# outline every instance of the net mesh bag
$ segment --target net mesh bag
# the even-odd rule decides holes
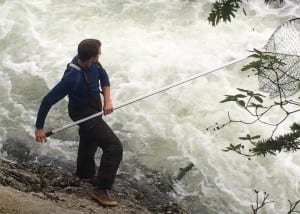
[[[299,91],[300,87],[300,22],[300,18],[292,19],[278,27],[271,36],[263,50],[269,54],[267,55],[277,56],[275,57],[284,63],[280,65],[278,64],[273,70],[269,69],[264,69],[258,74],[259,90],[269,93],[271,97],[275,97],[281,94],[281,96],[287,97],[292,95]]]

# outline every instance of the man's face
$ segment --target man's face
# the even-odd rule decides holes
[[[99,54],[91,59],[93,59],[93,63],[97,63],[99,60],[99,58],[101,54],[101,47],[99,47],[98,53]]]

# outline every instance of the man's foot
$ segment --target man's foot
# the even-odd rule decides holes
[[[87,178],[80,178],[80,181],[86,183],[93,184],[94,186],[96,178],[94,175],[93,177]]]
[[[95,200],[100,204],[106,206],[114,206],[118,205],[118,202],[115,200],[110,198],[110,197],[107,190],[103,189],[99,189],[99,188],[97,189],[91,193],[91,197]]]

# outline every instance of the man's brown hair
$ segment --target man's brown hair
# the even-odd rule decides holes
[[[95,39],[86,39],[82,41],[81,41],[78,46],[78,56],[80,60],[85,61],[86,61],[92,57],[94,57],[98,55],[99,48],[101,47],[101,43],[99,40]]]

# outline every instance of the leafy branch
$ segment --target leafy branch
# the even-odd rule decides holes
[[[249,90],[238,88],[239,93],[232,95],[225,95],[225,98],[220,103],[233,102],[244,110],[253,118],[251,121],[237,120],[232,119],[228,112],[228,122],[216,126],[215,130],[223,128],[232,123],[240,123],[250,125],[257,123],[273,127],[272,133],[268,138],[264,139],[259,135],[252,136],[248,134],[239,138],[239,140],[248,141],[252,147],[246,151],[244,144],[242,143],[235,145],[231,144],[222,151],[233,151],[249,158],[253,156],[265,155],[269,154],[274,155],[278,152],[285,151],[296,151],[300,149],[300,124],[294,123],[291,127],[291,132],[274,137],[276,131],[282,123],[284,123],[289,116],[300,111],[300,102],[296,101],[292,99],[288,99],[285,92],[285,88],[281,84],[280,79],[289,75],[282,67],[286,65],[278,56],[271,53],[264,52],[254,49],[253,53],[250,57],[255,59],[253,61],[246,65],[240,70],[245,71],[251,71],[259,77],[264,77],[272,87],[276,89],[278,96],[277,100],[267,105],[265,101],[266,97],[262,94]],[[274,122],[270,122],[264,118],[269,114],[275,113],[272,110],[280,110],[282,113],[280,118]],[[300,80],[293,77],[289,80],[299,84]]]
[[[263,139],[259,139],[262,137],[259,135],[251,136],[248,134],[244,137],[239,137],[240,140],[244,140],[249,141],[252,146],[252,148],[246,151],[245,147],[242,143],[235,145],[231,144],[222,151],[226,151],[224,152],[232,151],[249,158],[255,156],[259,156],[263,155],[264,156],[268,154],[275,155],[276,155],[276,151],[277,152],[286,151],[284,152],[294,151],[294,152],[300,149],[300,125],[295,123],[291,126],[292,133],[287,133],[274,138],[275,139],[271,138],[265,140]]]
[[[221,20],[226,23],[227,21],[231,22],[232,18],[235,18],[238,11],[241,7],[242,3],[249,0],[218,0],[213,3],[211,12],[210,13],[208,17],[208,21],[213,25],[211,26],[216,26]],[[270,4],[274,2],[279,2],[280,4],[284,1],[282,0],[264,0],[265,4]],[[247,15],[245,10],[243,7],[242,11],[243,10],[244,15]]]
[[[270,203],[274,203],[274,201],[272,201],[268,200],[269,196],[270,196],[269,193],[265,192],[262,193],[264,194],[261,194],[262,192],[255,190],[254,191],[256,195],[256,201],[254,205],[251,205],[251,208],[253,212],[253,214],[256,214],[266,205]],[[300,213],[300,211],[295,210],[298,205],[300,202],[300,200],[298,200],[295,202],[294,203],[289,200],[289,206],[290,204],[289,211],[288,210],[287,214],[296,213]],[[261,198],[263,199],[260,199]]]
[[[213,26],[216,26],[219,22],[221,19],[223,22],[227,22],[227,21],[231,22],[231,18],[234,18],[236,13],[240,7],[242,2],[242,0],[220,0],[222,1],[217,1],[213,3],[213,8],[210,13],[208,19],[209,23],[211,22]]]
[[[264,192],[263,194],[263,198],[261,202],[259,200],[259,194],[260,192],[256,190],[254,190],[256,194],[256,201],[255,205],[251,205],[251,206],[253,213],[253,214],[257,214],[259,209],[263,208],[266,204],[275,202],[273,201],[268,201],[269,193]]]

